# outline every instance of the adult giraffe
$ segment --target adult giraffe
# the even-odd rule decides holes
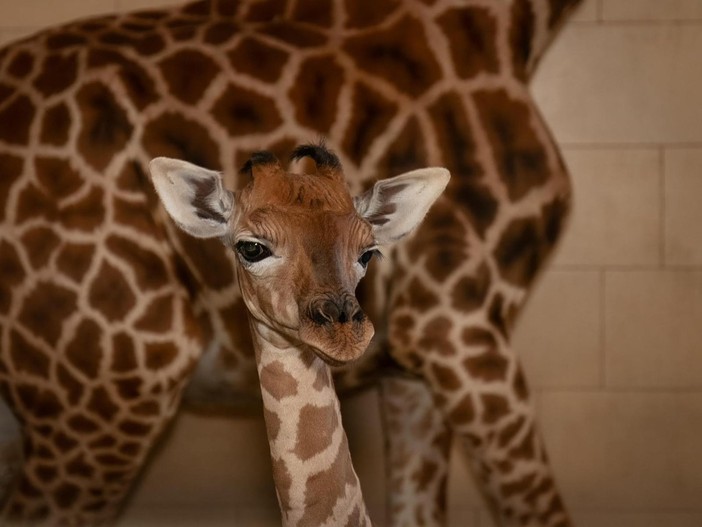
[[[447,166],[454,176],[443,198],[413,239],[389,253],[360,291],[378,332],[369,354],[336,377],[340,390],[354,388],[394,372],[418,381],[392,380],[383,385],[387,423],[408,422],[417,412],[428,416],[414,441],[389,426],[392,521],[442,521],[448,444],[452,435],[467,443],[478,479],[504,525],[566,525],[568,521],[550,472],[517,356],[510,346],[511,323],[556,240],[568,209],[570,186],[558,152],[528,92],[526,82],[543,49],[575,0],[338,0],[210,0],[171,9],[88,20],[49,30],[3,49],[0,59],[0,326],[1,379],[5,396],[25,424],[25,451],[34,463],[15,491],[35,503],[34,513],[82,502],[97,510],[118,498],[178,402],[182,386],[191,375],[190,400],[225,401],[258,393],[258,382],[243,302],[234,277],[235,256],[216,241],[193,241],[165,219],[145,174],[149,159],[166,154],[223,172],[227,188],[243,188],[237,169],[255,149],[285,154],[296,144],[323,135],[340,156],[356,193],[379,177],[427,165]],[[407,461],[396,454],[409,450],[422,453]],[[408,389],[416,406],[399,405]]]

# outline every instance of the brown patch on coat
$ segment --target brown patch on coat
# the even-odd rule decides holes
[[[113,196],[113,217],[115,221],[121,225],[130,227],[136,231],[142,236],[149,235],[156,232],[153,217],[143,203],[133,203],[129,201],[123,200],[116,196]]]
[[[121,379],[114,383],[117,389],[119,397],[124,400],[132,401],[142,397],[143,393],[143,387],[142,389],[143,382],[140,377],[129,377],[131,378]],[[161,385],[157,385],[152,391],[154,393],[161,393]]]
[[[455,354],[455,348],[448,338],[452,327],[452,323],[448,318],[441,316],[436,316],[427,323],[424,329],[422,338],[420,339],[419,344],[425,354],[431,351],[435,351],[444,356],[451,356]]]
[[[523,1],[517,1],[512,4],[510,16],[509,41],[511,53],[513,72],[518,79],[527,80],[527,66],[534,50],[533,47],[533,40],[535,29],[535,20],[533,8],[529,2]]]
[[[37,227],[25,232],[21,239],[32,266],[36,270],[40,269],[46,266],[54,252],[60,243],[60,238],[53,230],[47,227]]]
[[[18,95],[13,101],[5,105],[0,111],[0,122],[5,123],[12,123],[12,126],[0,126],[0,140],[11,144],[26,145],[29,140],[29,131],[35,116],[36,109],[28,96],[24,95]]]
[[[264,407],[263,409],[264,413],[264,417],[269,437],[271,442],[275,441],[278,435],[281,425],[281,421],[279,417],[274,413]]]
[[[55,346],[63,332],[63,324],[70,315],[75,311],[77,304],[76,294],[70,290],[48,281],[39,281],[33,291],[26,297],[18,319],[23,326],[29,330],[37,337],[41,339],[51,346]]]
[[[276,17],[280,18],[285,12],[287,5],[287,0],[263,0],[251,4],[246,12],[245,21],[254,22],[269,22],[272,18]],[[209,2],[203,2],[206,4]]]
[[[29,414],[38,419],[55,419],[63,412],[63,407],[60,401],[52,391],[39,388],[33,385],[22,383],[15,386],[15,392],[20,403],[23,413]]]
[[[534,110],[523,101],[513,98],[504,89],[496,91],[478,91],[473,94],[474,101],[491,146],[492,153],[500,176],[508,190],[509,198],[514,202],[519,200],[535,187],[543,185],[549,178],[551,172],[542,142],[530,124],[534,118]]]
[[[233,136],[242,136],[254,134],[264,134],[272,131],[282,124],[282,118],[279,112],[275,101],[256,92],[231,84],[212,108],[212,116]]]
[[[73,457],[66,465],[66,470],[69,475],[90,478],[95,474],[95,468],[86,462],[85,458],[86,458],[85,454],[81,453]]]
[[[297,428],[297,440],[295,448],[293,451],[298,458],[305,461],[329,448],[332,442],[333,434],[340,426],[335,408],[332,404],[322,407],[318,407],[310,405],[306,405],[300,410]]]
[[[119,410],[119,406],[115,404],[111,397],[105,389],[104,387],[98,386],[92,390],[90,397],[87,403],[86,409],[106,422],[110,424]]]
[[[441,75],[441,71],[432,51],[427,44],[427,38],[421,23],[409,16],[404,16],[392,26],[349,38],[342,47],[350,55],[360,69],[384,80],[397,87],[400,92],[417,98],[437,82]]]
[[[467,7],[461,8],[449,9],[437,19],[438,22],[451,45],[451,54],[458,76],[464,79],[472,78],[479,74],[488,73],[498,73],[500,69],[500,62],[496,47],[497,24],[489,10],[477,7]]]
[[[107,240],[107,248],[115,255],[121,259],[131,267],[133,271],[139,287],[143,290],[150,290],[157,289],[164,286],[168,281],[168,274],[164,262],[158,255],[143,247],[131,240],[115,235],[111,235]]]
[[[70,509],[77,501],[81,492],[79,487],[73,483],[63,482],[56,487],[53,491],[52,496],[59,509],[64,510]]]
[[[452,368],[435,363],[431,363],[430,368],[431,375],[442,390],[455,391],[462,387],[462,383],[459,377]]]
[[[201,99],[204,93],[218,75],[220,68],[208,57],[200,52],[189,49],[184,49],[175,52],[162,59],[158,64],[170,94],[187,104],[193,105]]]
[[[76,102],[81,111],[80,121],[81,126],[77,142],[78,152],[92,167],[99,171],[103,171],[110,162],[116,153],[122,151],[133,135],[133,126],[130,122],[126,112],[121,106],[114,94],[104,84],[97,82],[92,82],[83,86],[76,95]]]
[[[34,87],[46,98],[60,93],[75,84],[78,76],[78,52],[71,53],[49,54],[44,60],[41,73],[35,79],[33,83]]]
[[[138,363],[134,341],[130,336],[125,333],[117,333],[112,340],[112,352],[110,353],[111,361],[111,371],[118,373],[122,373],[132,371],[138,367]]]
[[[452,423],[457,426],[460,426],[468,424],[474,421],[475,417],[475,406],[471,395],[469,394],[461,399],[449,412],[448,417]]]
[[[284,365],[278,361],[274,361],[263,367],[260,374],[262,387],[275,399],[279,401],[284,398],[290,396],[295,396],[298,392],[298,383],[294,376],[287,372]]]
[[[118,429],[127,435],[132,436],[139,437],[146,436],[150,434],[153,428],[151,424],[146,423],[132,419],[125,419],[118,424]]]
[[[136,304],[136,298],[134,293],[120,271],[104,260],[101,265],[100,269],[92,284],[89,289],[88,300],[92,307],[101,313],[111,322],[123,320]]]
[[[74,431],[79,434],[90,434],[99,430],[100,426],[93,420],[84,415],[76,414],[67,419],[68,426]]]
[[[150,332],[165,333],[171,330],[173,326],[173,301],[172,294],[171,293],[154,298],[146,308],[144,314],[136,321],[135,326],[137,329]]]
[[[337,107],[339,95],[345,79],[344,71],[332,55],[313,57],[304,62],[290,92],[290,99],[294,108],[297,121],[304,126],[309,127],[321,133],[328,133],[337,116]]]
[[[15,55],[9,64],[7,70],[9,74],[18,79],[24,79],[33,69],[35,62],[34,56],[30,53],[25,51],[21,51]]]
[[[229,286],[234,280],[234,270],[231,262],[227,258],[223,244],[217,239],[197,239],[184,233],[178,232],[178,240],[188,258],[188,263],[192,265],[187,267],[188,274],[192,273],[196,278],[198,282],[203,284],[207,287],[216,290]]]
[[[482,420],[485,424],[494,424],[505,417],[510,414],[510,408],[507,399],[502,396],[494,394],[482,394],[480,397],[483,407]]]
[[[452,306],[460,311],[466,313],[470,313],[481,308],[484,304],[491,285],[489,269],[484,262],[471,276],[465,276],[458,281],[452,292]]]
[[[360,82],[355,84],[352,102],[351,118],[345,133],[345,138],[341,147],[346,151],[350,158],[359,163],[366,155],[374,140],[386,132],[389,124],[397,109],[396,104],[387,99],[371,88]],[[387,175],[396,175],[391,173]]]
[[[300,0],[295,4],[295,8],[292,14],[292,19],[301,22],[312,24],[324,28],[328,28],[333,22],[333,8],[332,0]]]
[[[56,263],[58,270],[63,274],[71,279],[76,283],[80,283],[83,279],[91,264],[94,254],[94,246],[89,244],[78,244],[65,242],[59,251]]]
[[[83,184],[83,179],[78,171],[72,167],[69,160],[43,156],[37,156],[34,161],[35,174],[40,183],[46,190],[49,195],[58,199],[66,198],[80,189]]]
[[[221,22],[215,22],[205,29],[203,38],[204,42],[213,46],[221,46],[233,38],[238,32],[238,27],[229,21],[223,21]]]
[[[501,276],[511,284],[522,287],[527,287],[532,283],[551,248],[543,243],[543,234],[540,222],[534,218],[524,218],[515,220],[504,230],[498,244],[494,250],[494,254],[499,266]]]
[[[146,125],[143,136],[143,144],[151,157],[164,156],[180,159],[186,159],[196,165],[216,170],[220,168],[219,149],[217,145],[210,136],[209,132],[204,126],[197,122],[186,118],[174,112],[167,112],[157,117]]]
[[[425,166],[428,164],[426,148],[426,141],[422,133],[418,120],[413,117],[408,120],[400,133],[386,149],[378,164],[378,172],[388,176],[392,176]]]
[[[434,205],[432,209],[409,243],[409,251],[413,259],[425,258],[427,272],[438,282],[444,282],[455,269],[465,262],[469,255],[466,239],[467,233],[465,226],[459,219],[455,207],[440,201]]]
[[[58,469],[54,466],[43,464],[37,464],[34,468],[34,473],[40,482],[49,484],[56,480],[58,473]]]
[[[254,37],[246,37],[239,43],[235,49],[228,53],[228,57],[234,71],[248,75],[266,82],[273,83],[280,79],[289,55],[284,51],[268,44]]]
[[[58,103],[46,109],[42,118],[40,140],[44,144],[59,146],[65,145],[69,140],[72,122],[68,107],[65,103]]]
[[[158,371],[170,365],[179,355],[179,349],[173,342],[164,342],[162,343],[149,343],[145,345],[145,361],[147,368],[153,371]]]
[[[10,310],[12,295],[12,287],[22,282],[26,274],[21,261],[17,252],[13,245],[4,240],[0,240],[0,313],[6,313]]]
[[[439,304],[439,297],[433,292],[425,286],[422,283],[419,279],[414,277],[406,287],[406,292],[408,304],[417,309],[423,312]]]

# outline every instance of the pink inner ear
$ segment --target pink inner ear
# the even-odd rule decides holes
[[[381,226],[387,224],[390,220],[389,216],[397,211],[397,205],[393,202],[383,202],[379,209],[372,214],[365,218],[371,225],[377,226]]]
[[[390,221],[390,216],[397,211],[397,205],[393,198],[408,187],[406,184],[398,183],[393,184],[391,181],[386,182],[378,182],[372,191],[371,204],[369,208],[373,209],[374,204],[377,208],[370,214],[364,217],[370,224],[376,226],[382,226],[386,224]]]
[[[188,178],[188,184],[194,189],[194,195],[192,200],[192,204],[196,211],[196,215],[200,218],[213,220],[224,224],[227,220],[214,205],[222,205],[221,200],[216,200],[215,194],[217,193],[217,181],[214,179]]]

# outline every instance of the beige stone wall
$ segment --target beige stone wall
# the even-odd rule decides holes
[[[516,338],[534,388],[545,435],[564,495],[580,527],[688,527],[702,525],[702,232],[702,0],[587,0],[546,56],[533,85],[535,93],[572,170],[576,192],[574,217],[554,262],[528,306]],[[137,490],[121,525],[275,525],[277,513],[271,487],[264,430],[255,419],[215,419],[183,414]],[[170,3],[159,0],[0,0],[0,42],[8,41],[46,25],[85,15]],[[346,419],[367,498],[382,525],[382,457],[373,392],[351,399]],[[452,526],[491,527],[457,451],[450,489]],[[0,434],[13,428],[0,420]]]

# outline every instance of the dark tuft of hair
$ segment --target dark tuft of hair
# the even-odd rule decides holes
[[[252,174],[252,170],[255,165],[275,164],[279,162],[275,155],[270,152],[266,151],[257,151],[252,154],[248,161],[244,164],[240,170],[240,173]]]
[[[305,157],[308,157],[315,161],[318,168],[326,168],[334,170],[340,169],[341,163],[336,155],[322,144],[317,145],[313,144],[306,144],[297,147],[291,155],[291,161],[297,161]]]

